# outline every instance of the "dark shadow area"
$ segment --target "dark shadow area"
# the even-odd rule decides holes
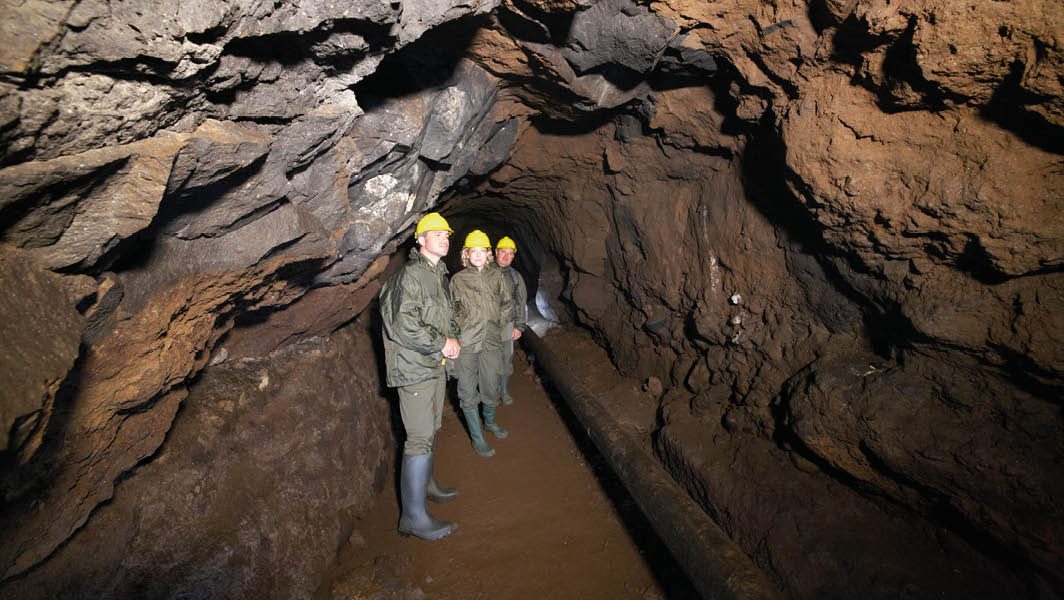
[[[1029,356],[1019,353],[1014,349],[992,343],[991,347],[1008,361],[1001,367],[1004,377],[1023,391],[1061,407],[1064,407],[1064,384],[1057,375],[1040,367]],[[996,368],[1000,365],[987,365],[988,368]]]
[[[842,469],[837,468],[811,449],[785,425],[786,403],[779,403],[772,408],[781,425],[775,429],[775,441],[781,448],[801,456],[816,466],[822,473],[855,491],[885,514],[906,522],[923,522],[929,525],[928,533],[947,553],[956,540],[948,541],[946,533],[954,535],[976,552],[987,557],[999,565],[992,577],[1001,584],[1001,590],[994,591],[988,590],[987,598],[1002,598],[1008,595],[1002,592],[1011,588],[1006,582],[1011,579],[1025,583],[1031,593],[1025,597],[1034,599],[1043,597],[1037,590],[1041,588],[1031,563],[1027,561],[1019,554],[974,525],[955,507],[949,499],[936,490],[921,484],[892,469],[862,445],[861,450],[871,466],[888,478],[899,483],[920,498],[919,504],[915,506],[904,503]],[[1049,582],[1058,577],[1051,573],[1041,573]],[[951,582],[953,577],[943,573],[943,582]]]
[[[993,264],[992,259],[975,236],[970,236],[961,254],[955,259],[954,263],[957,269],[968,274],[978,282],[988,285],[1001,284],[1009,278],[998,270]]]
[[[871,34],[865,23],[856,16],[852,14],[837,26],[832,41],[832,53],[830,57],[833,61],[853,66],[858,73],[862,63],[862,55],[890,42],[889,38]]]
[[[756,142],[758,137],[753,134],[751,125],[737,116],[739,107],[738,94],[733,94],[730,89],[734,85],[738,85],[742,94],[760,97],[767,101],[771,100],[771,95],[767,90],[750,86],[733,65],[726,62],[719,63],[717,74],[706,82],[714,94],[714,110],[724,118],[720,129],[721,133],[731,136],[749,136],[752,142]],[[763,123],[761,127],[768,127],[768,123]]]
[[[238,189],[240,185],[252,179],[262,168],[265,163],[265,155],[257,159],[246,168],[239,169],[210,184],[188,192],[180,188],[164,196],[159,203],[158,209],[147,227],[120,241],[96,261],[96,266],[90,271],[81,268],[76,272],[97,275],[105,271],[121,272],[145,269],[149,265],[158,240],[171,233],[167,231],[176,220],[208,210],[214,205],[225,190]],[[220,235],[239,229],[243,225],[276,209],[284,202],[284,198],[257,208],[235,220]]]
[[[257,62],[277,62],[286,66],[296,65],[311,57],[321,64],[338,61],[353,55],[361,56],[368,52],[390,47],[395,40],[391,33],[392,24],[356,19],[338,19],[325,21],[323,26],[312,31],[304,32],[286,31],[254,36],[238,37],[228,41],[225,48],[227,54],[253,59]],[[336,36],[356,36],[360,43],[358,48],[351,48],[346,51],[338,47],[336,52],[326,53],[315,50]],[[199,33],[189,33],[185,36],[193,43],[214,43],[227,31],[222,26]]]
[[[58,459],[61,452],[73,412],[73,405],[77,400],[87,348],[83,344],[76,359],[55,394],[50,415],[39,414],[37,423],[29,425],[26,418],[21,419],[13,425],[7,448],[0,455],[0,538],[5,537],[4,532],[16,529],[15,525],[35,511],[35,500],[46,496],[47,489],[55,480]],[[25,444],[38,435],[40,439],[40,446],[28,456],[19,456],[26,450]]]
[[[1052,100],[1022,89],[1021,85],[1025,66],[1018,60],[1011,65],[1010,75],[995,91],[990,101],[981,111],[984,118],[1017,135],[1027,143],[1048,152],[1060,155],[1064,154],[1064,127],[1050,123],[1043,116],[1027,107]]]
[[[617,112],[625,112],[627,104],[609,110],[605,109],[582,113],[579,119],[575,120],[560,119],[545,113],[538,113],[529,117],[529,123],[542,133],[559,136],[577,136],[591,133],[613,120]],[[587,101],[585,99],[574,94],[566,89],[561,88],[550,93],[566,96],[565,103],[571,105]]]
[[[542,25],[549,33],[548,43],[558,46],[563,46],[569,35],[575,13],[567,10],[555,12],[549,12],[542,10],[541,5],[534,2],[529,2],[525,0],[513,0],[513,6],[520,9],[525,17]]]
[[[98,192],[98,188],[106,186],[111,178],[118,175],[127,165],[131,158],[127,156],[103,165],[83,175],[39,188],[35,193],[25,194],[13,201],[9,201],[0,206],[0,238],[9,242],[15,239],[20,247],[36,247],[56,242],[63,232],[76,215],[78,203],[70,201],[65,205],[58,204],[72,196],[90,197]],[[24,230],[32,230],[39,225],[34,211],[48,211],[50,219],[55,220],[62,215],[59,223],[51,228],[51,236],[25,242],[19,239]],[[14,228],[23,220],[32,221],[22,227]]]
[[[156,213],[145,232],[152,237],[156,237],[165,231],[174,229],[170,225],[181,217],[202,212],[214,206],[227,191],[237,189],[254,178],[264,167],[268,153],[265,152],[245,167],[239,168],[204,186],[186,190],[183,185],[169,191],[161,200]],[[277,200],[242,217],[231,225],[232,230],[239,228],[241,223],[254,215],[260,216],[274,209],[281,200]],[[184,146],[175,159],[175,164],[179,164],[185,156],[191,155],[188,160],[197,161],[195,144]]]
[[[915,18],[911,18],[907,29],[899,36],[873,35],[862,20],[851,14],[837,28],[833,40],[832,60],[852,66],[855,74],[853,83],[862,86],[877,95],[879,108],[888,114],[914,110],[940,111],[952,104],[965,103],[966,98],[943,89],[927,79],[917,61],[913,40],[916,24]],[[881,66],[883,82],[873,81],[867,74],[864,64],[865,56],[886,45]]]
[[[276,62],[284,66],[293,66],[305,61],[307,54],[307,47],[312,43],[324,38],[327,34],[321,33],[300,34],[293,32],[280,32],[258,36],[237,38],[230,41],[226,46],[227,53],[231,55],[253,59],[257,62]],[[193,34],[188,35],[194,41]]]
[[[503,28],[517,39],[522,41],[543,44],[551,44],[551,31],[541,20],[533,17],[529,13],[529,7],[522,7],[518,9],[519,3],[504,4],[497,9],[496,17]]]
[[[578,72],[578,76],[598,75],[620,90],[628,91],[633,89],[644,81],[644,75],[639,72],[624,65],[616,63],[607,63],[589,69],[585,71]]]
[[[694,86],[705,85],[716,75],[720,67],[717,62],[709,52],[671,45],[665,49],[663,54],[652,72],[648,75],[647,80],[654,90],[663,90]]]
[[[792,248],[781,246],[788,251],[814,257],[829,285],[861,310],[866,334],[876,352],[885,357],[897,355],[896,348],[910,345],[913,328],[893,303],[879,297],[875,277],[862,271],[849,258],[827,244],[824,239],[824,226],[814,219],[813,215],[788,188],[787,181],[793,177],[786,167],[786,149],[782,141],[771,129],[771,123],[765,122],[760,130],[753,135],[746,149],[743,165],[743,180],[749,202],[772,223]],[[831,329],[836,331],[840,325],[831,325],[837,311],[829,310],[817,316]],[[867,281],[862,290],[853,286],[853,281]],[[850,269],[852,276],[844,276],[839,269]],[[788,267],[793,268],[793,261],[789,260]]]
[[[836,24],[835,19],[830,10],[827,4],[827,0],[812,0],[808,5],[808,14],[810,22],[818,35],[822,34],[825,30]]]
[[[390,99],[401,98],[424,90],[445,86],[453,77],[460,61],[479,29],[487,24],[484,17],[470,17],[449,22],[430,30],[415,42],[385,57],[375,71],[352,87],[364,111],[370,113]]]
[[[964,98],[948,92],[925,78],[916,58],[916,49],[913,43],[915,28],[915,20],[910,20],[909,28],[889,46],[883,60],[882,69],[889,86],[888,90],[872,90],[879,92],[879,107],[888,114],[915,109],[933,111],[940,111],[947,107],[947,102],[958,103],[963,102]],[[912,92],[919,96],[919,101],[912,100]]]
[[[606,459],[599,451],[583,426],[558,392],[551,385],[547,376],[536,363],[532,355],[528,354],[529,363],[533,365],[547,395],[601,487],[608,497],[613,507],[665,595],[665,600],[700,600],[700,596],[664,542],[652,526],[623,483],[609,465]]]

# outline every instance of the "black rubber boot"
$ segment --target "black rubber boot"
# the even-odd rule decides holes
[[[483,437],[479,412],[477,406],[470,409],[463,409],[470,435],[473,449],[479,455],[483,457],[488,457],[492,456],[496,453],[486,442]]]
[[[438,520],[427,512],[425,503],[433,456],[431,453],[422,455],[404,455],[401,468],[400,483],[402,515],[399,520],[398,530],[401,535],[411,535],[428,540],[440,539],[457,529],[457,524]]]
[[[484,406],[484,429],[485,429],[493,433],[497,438],[502,439],[508,436],[507,430],[493,421],[496,413],[496,407],[492,407]]]
[[[432,448],[429,471],[429,479],[426,491],[426,495],[427,499],[436,503],[446,503],[455,499],[458,494],[458,489],[439,486],[434,477],[434,458],[436,443],[434,439]]]

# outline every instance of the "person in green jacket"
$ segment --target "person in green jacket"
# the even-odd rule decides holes
[[[506,405],[512,404],[513,400],[508,391],[508,383],[513,371],[512,361],[514,350],[514,342],[520,338],[526,327],[527,315],[527,292],[525,283],[521,274],[511,267],[517,250],[515,242],[510,237],[503,237],[498,241],[495,251],[495,263],[504,276],[504,280],[512,283],[512,299],[513,319],[502,327],[501,335],[503,343],[502,366],[503,367],[500,386],[502,403]]]
[[[502,367],[502,325],[512,320],[512,294],[499,269],[487,267],[492,261],[490,240],[481,230],[475,230],[467,236],[462,253],[463,268],[452,279],[456,319],[459,331],[459,341],[463,349],[461,356],[456,362],[459,400],[466,420],[474,451],[480,456],[491,457],[495,452],[484,439],[481,427],[480,405],[483,405],[483,427],[500,439],[507,437],[508,432],[495,422],[496,408],[499,402]]]
[[[445,362],[457,359],[461,351],[447,279],[447,267],[441,259],[448,253],[451,228],[439,213],[429,213],[419,221],[415,233],[417,247],[411,249],[408,261],[385,282],[379,294],[379,304],[382,317],[387,386],[397,388],[402,422],[406,433],[400,477],[401,506],[402,512],[398,526],[399,533],[431,540],[442,538],[456,529],[457,524],[439,520],[428,513],[425,504],[427,498],[436,502],[447,502],[457,497],[458,489],[441,487],[435,480],[432,472],[436,433],[441,427],[446,385]]]

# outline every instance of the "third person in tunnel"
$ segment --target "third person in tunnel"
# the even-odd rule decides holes
[[[509,406],[513,401],[508,389],[509,379],[513,372],[513,366],[512,362],[515,342],[525,332],[527,317],[526,309],[527,299],[527,291],[523,276],[511,266],[517,251],[515,242],[510,237],[503,237],[498,241],[495,251],[495,262],[498,268],[503,274],[504,279],[512,293],[512,320],[502,326],[501,336],[503,345],[502,366],[502,373],[500,381],[500,390],[502,403]]]
[[[464,268],[452,278],[451,284],[462,352],[456,363],[459,399],[468,427],[473,449],[479,456],[492,456],[495,452],[484,439],[481,426],[480,408],[483,404],[483,428],[491,432],[498,438],[505,438],[509,433],[494,421],[500,397],[500,387],[503,370],[502,328],[513,320],[511,283],[505,280],[500,269],[488,268],[492,260],[490,239],[481,230],[475,230],[467,236],[461,256]]]

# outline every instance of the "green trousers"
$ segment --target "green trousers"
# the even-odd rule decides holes
[[[515,341],[511,338],[514,327],[510,323],[503,326],[504,336],[502,342],[502,354],[501,359],[503,364],[501,375],[504,376],[512,375],[513,371],[512,358],[513,358]]]
[[[456,361],[458,380],[458,393],[462,410],[468,410],[476,408],[479,402],[486,406],[493,407],[498,405],[501,395],[501,377],[503,373],[502,353],[499,347],[486,347],[475,353],[463,351]]]
[[[422,382],[398,388],[400,412],[406,435],[404,446],[404,455],[415,455],[430,454],[436,431],[442,427],[442,413],[445,400],[445,391],[446,377],[442,375]]]

